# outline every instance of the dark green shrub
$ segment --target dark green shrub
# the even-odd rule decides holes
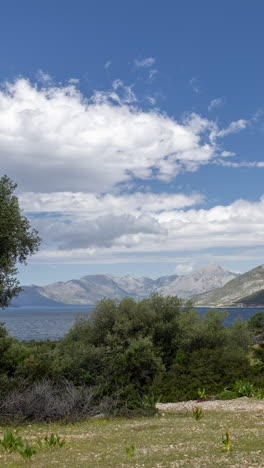
[[[260,332],[264,331],[264,311],[260,311],[255,314],[247,321],[247,325],[249,329],[257,333],[262,333]]]
[[[238,398],[239,396],[237,392],[230,390],[226,389],[228,390],[223,390],[223,391],[216,395],[217,399],[222,400],[230,400]]]

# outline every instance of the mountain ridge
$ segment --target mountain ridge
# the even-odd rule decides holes
[[[242,305],[245,298],[247,303],[250,297],[264,289],[264,264],[263,264],[243,274],[239,275],[239,277],[233,279],[221,287],[214,290],[205,292],[205,293],[193,296],[192,301],[193,299],[195,305],[200,306],[215,306],[222,307],[236,305],[234,306]]]
[[[177,296],[188,299],[195,294],[200,293],[214,289],[227,283],[229,280],[238,276],[237,274],[224,269],[218,265],[214,264],[208,264],[184,276],[175,275],[168,275],[153,279],[145,277],[135,278],[130,275],[126,275],[122,277],[100,274],[83,276],[79,280],[75,279],[64,282],[60,281],[43,286],[32,285],[23,287],[24,291],[19,296],[13,300],[11,305],[19,307],[21,305],[38,305],[38,298],[41,305],[92,305],[103,298],[120,299],[128,296],[138,300],[148,297],[155,292],[161,295]],[[32,302],[30,295],[32,291]]]

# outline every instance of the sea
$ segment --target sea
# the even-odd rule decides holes
[[[95,306],[74,306],[52,307],[35,307],[10,307],[6,309],[0,309],[0,322],[4,324],[10,335],[20,340],[27,341],[35,340],[40,341],[45,340],[56,341],[64,337],[64,336],[74,324],[77,319],[83,317],[88,318]],[[235,320],[239,318],[245,321],[258,312],[264,310],[264,307],[253,308],[246,308],[241,307],[237,308],[225,308],[229,313],[224,326],[230,326]],[[204,307],[200,307],[196,309],[200,315],[204,316],[209,309]],[[224,310],[222,308],[214,310]]]

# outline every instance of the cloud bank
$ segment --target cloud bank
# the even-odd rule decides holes
[[[23,78],[2,85],[0,89],[0,148],[2,173],[6,173],[19,184],[21,207],[32,216],[32,222],[39,231],[43,239],[43,247],[33,261],[62,261],[87,262],[94,257],[102,261],[109,255],[133,255],[138,258],[147,253],[194,251],[217,247],[264,245],[263,197],[256,203],[239,200],[227,206],[217,206],[208,209],[197,206],[206,202],[200,193],[153,193],[148,185],[152,182],[173,182],[179,173],[196,171],[205,164],[218,164],[239,168],[241,164],[225,160],[235,154],[222,148],[222,138],[232,133],[236,133],[248,127],[250,121],[239,119],[221,130],[215,122],[192,112],[178,121],[157,109],[151,110],[139,104],[132,86],[125,86],[121,80],[115,80],[109,92],[96,91],[87,99],[77,88],[78,83],[74,78],[65,85],[55,86],[47,74],[41,73],[41,85],[34,84]],[[138,67],[151,68],[155,59],[149,58],[137,63]],[[258,162],[253,167],[262,167],[264,163]],[[186,264],[179,264],[184,269]]]

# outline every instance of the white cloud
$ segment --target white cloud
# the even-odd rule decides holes
[[[180,275],[180,276],[188,274],[192,272],[193,270],[193,266],[189,264],[180,264],[176,266],[175,270],[176,274]]]
[[[39,69],[36,75],[37,79],[41,84],[46,85],[51,84],[53,80],[52,79],[51,75],[45,72],[41,69]]]
[[[217,135],[218,137],[222,137],[230,134],[237,133],[246,128],[250,123],[250,121],[248,120],[240,119],[240,120],[232,122],[231,123],[228,127],[224,129],[219,131]]]
[[[113,257],[132,256],[139,259],[142,255],[164,252],[177,252],[197,250],[206,250],[211,247],[264,245],[264,224],[263,220],[264,198],[257,203],[238,201],[226,207],[219,206],[209,209],[194,209],[195,205],[204,202],[201,194],[159,193],[146,192],[146,186],[150,180],[172,181],[181,171],[195,171],[204,164],[212,163],[223,164],[219,157],[217,138],[244,129],[249,121],[241,120],[231,123],[225,130],[220,130],[215,122],[192,113],[179,122],[158,110],[146,111],[140,108],[132,86],[127,86],[120,80],[114,81],[112,88],[105,92],[96,92],[88,99],[81,94],[73,80],[66,86],[37,86],[24,79],[19,79],[13,83],[6,83],[0,90],[0,147],[1,171],[19,183],[21,207],[36,214],[31,218],[43,238],[43,247],[36,257],[36,261],[65,261],[82,262]],[[135,192],[135,179],[142,187]],[[264,167],[264,162],[255,162],[256,167]],[[134,193],[123,193],[131,186]],[[226,151],[222,156],[232,156]]]
[[[68,81],[69,84],[77,84],[81,81],[77,78],[70,78]]]
[[[184,122],[180,123],[157,110],[147,112],[134,105],[136,99],[131,87],[127,87],[119,80],[115,81],[110,92],[96,92],[89,100],[84,98],[74,85],[38,88],[25,79],[19,79],[13,83],[7,83],[0,91],[0,140],[1,170],[17,181],[21,189],[36,191],[70,191],[105,192],[113,189],[117,184],[130,181],[135,177],[142,179],[172,180],[179,172],[197,170],[200,165],[208,163],[215,155],[216,147],[209,134],[214,126],[212,122],[193,114]]]
[[[55,243],[58,250],[70,250],[86,248],[99,247],[111,248],[120,238],[127,238],[126,245],[134,244],[133,237],[147,236],[161,235],[166,234],[166,228],[162,227],[156,219],[147,215],[141,215],[137,217],[130,214],[117,215],[109,214],[102,216],[97,216],[94,220],[89,220],[67,223],[51,219],[47,224],[47,220],[38,220],[37,226],[43,237],[53,244]]]
[[[74,259],[78,264],[78,255],[82,262],[92,256],[99,258],[104,262],[104,257],[110,255],[117,259],[121,256],[132,256],[140,260],[142,255],[166,252],[183,253],[194,251],[205,252],[209,249],[216,248],[240,248],[264,246],[264,195],[259,201],[254,203],[244,200],[238,200],[230,205],[224,206],[219,205],[209,209],[177,209],[172,205],[166,209],[165,203],[161,207],[156,204],[149,204],[143,205],[141,210],[135,209],[130,211],[128,216],[125,211],[125,203],[120,211],[113,208],[113,203],[108,205],[108,211],[81,211],[73,213],[64,212],[63,216],[40,219],[32,218],[32,222],[39,230],[45,242],[45,247],[38,255],[39,262],[42,259],[53,261],[55,257],[63,261],[63,256]]]
[[[102,195],[82,192],[60,192],[42,193],[24,192],[19,195],[20,204],[24,211],[42,213],[40,212],[80,213],[87,218],[91,219],[95,216],[111,213],[117,215],[128,212],[134,215],[139,215],[142,213],[156,213],[162,211],[169,211],[188,207],[203,203],[203,196],[196,193],[192,195],[159,193],[159,194],[152,193],[136,192],[132,194],[115,195],[111,194],[106,194]]]
[[[156,59],[152,57],[147,57],[149,58],[139,59],[135,59],[134,61],[135,65],[139,68],[149,68],[153,66],[155,64],[156,60]]]
[[[208,107],[208,110],[211,111],[218,107],[222,106],[224,104],[224,100],[221,98],[217,98],[212,100],[211,101]]]
[[[223,157],[229,157],[236,156],[236,153],[235,152],[227,151],[222,151],[220,155]]]
[[[234,162],[223,160],[220,159],[216,161],[216,164],[226,167],[237,168],[245,167],[250,168],[263,168],[264,166],[264,162],[251,161],[251,162],[246,161]]]

